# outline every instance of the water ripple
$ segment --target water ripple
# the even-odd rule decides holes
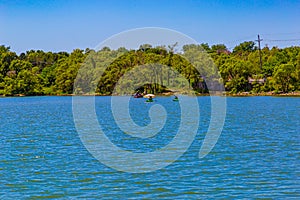
[[[199,161],[198,153],[208,126],[210,111],[210,104],[209,97],[198,97],[201,112],[201,116],[198,134],[194,142],[187,152],[175,162],[166,168],[154,172],[142,174],[134,174],[119,172],[106,167],[90,155],[81,142],[74,126],[71,107],[71,97],[27,97],[25,98],[0,98],[0,145],[1,149],[0,158],[0,199],[26,198],[37,199],[77,198],[94,199],[104,198],[113,199],[157,198],[166,199],[233,198],[262,198],[271,199],[300,197],[300,156],[299,145],[300,121],[299,117],[300,109],[300,103],[299,98],[276,98],[270,97],[228,98],[228,112],[223,132],[213,151],[204,158]],[[164,106],[168,112],[173,114],[167,120],[167,124],[160,133],[149,139],[134,138],[121,132],[113,121],[113,117],[109,109],[110,97],[96,97],[98,121],[104,122],[104,128],[108,131],[107,136],[121,148],[137,152],[146,152],[153,151],[169,143],[175,135],[180,122],[177,115],[180,108],[173,103],[169,97],[157,97],[157,102]],[[148,110],[150,106],[144,103],[142,99],[133,99],[130,104],[132,117],[137,124],[145,126],[149,123]]]

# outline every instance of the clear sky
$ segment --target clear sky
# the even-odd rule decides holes
[[[240,42],[257,39],[257,33],[263,38],[262,45],[285,47],[285,46],[300,45],[300,0],[207,0],[91,0],[18,0],[0,0],[0,44],[10,46],[12,50],[19,53],[32,49],[41,49],[45,51],[71,51],[76,48],[92,48],[110,36],[129,29],[145,27],[160,27],[173,29],[188,35],[201,43],[217,44],[222,43],[231,49]]]

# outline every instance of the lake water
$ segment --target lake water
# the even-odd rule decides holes
[[[198,133],[190,148],[176,161],[170,165],[162,169],[148,173],[129,173],[117,171],[106,166],[93,157],[83,145],[75,128],[72,112],[72,97],[26,97],[22,98],[0,98],[0,199],[41,198],[68,198],[72,199],[81,197],[86,199],[101,198],[119,199],[138,198],[196,199],[203,198],[291,198],[300,199],[300,98],[281,97],[227,97],[227,114],[223,131],[215,147],[206,157],[199,159],[198,155],[201,144],[208,127],[210,108],[210,97],[198,97],[201,113],[200,123]],[[167,124],[160,133],[151,138],[143,139],[136,139],[120,132],[110,111],[110,97],[96,97],[96,110],[99,122],[105,124],[104,129],[112,142],[120,147],[129,151],[142,152],[153,151],[169,143],[174,135],[173,130],[178,128],[178,122],[167,119]],[[144,126],[149,123],[148,111],[152,104],[162,104],[174,117],[180,108],[176,103],[171,101],[172,97],[158,97],[156,102],[145,104],[143,99],[134,99],[130,100],[131,115],[137,124]]]

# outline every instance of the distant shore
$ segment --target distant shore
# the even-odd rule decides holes
[[[234,94],[226,93],[226,96],[241,97],[246,96],[244,97],[250,96],[248,97],[253,96],[271,96],[288,97],[300,97],[300,91],[296,91],[294,92],[283,93],[267,92],[253,93],[247,92],[243,92]]]
[[[220,94],[212,94],[206,93],[200,94],[200,93],[195,95],[198,96],[208,96],[212,95],[217,96],[239,97],[245,97],[264,96],[269,96],[288,97],[300,97],[300,91],[297,91],[293,92],[284,93],[266,92],[255,93],[247,92],[242,92],[233,94],[228,92]],[[64,94],[38,95],[28,95],[20,94],[16,94],[10,96],[0,95],[0,97],[21,97],[40,96],[74,96],[74,94]],[[132,96],[130,95],[113,95],[95,94],[85,94],[80,96]],[[157,94],[154,95],[158,96],[172,96],[175,94],[167,93],[161,93]]]

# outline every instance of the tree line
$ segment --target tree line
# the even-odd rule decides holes
[[[201,66],[205,66],[209,67],[210,61],[214,63],[219,73],[222,80],[216,80],[224,83],[226,92],[233,94],[243,92],[248,92],[255,93],[266,92],[285,93],[300,90],[300,46],[295,46],[283,48],[274,47],[272,48],[264,47],[261,51],[262,65],[260,62],[258,49],[253,41],[246,41],[238,45],[231,51],[223,44],[212,45],[204,44],[197,45],[193,44],[184,46],[181,52],[175,53],[176,44],[168,46],[161,46],[153,47],[148,44],[141,45],[139,49],[133,50],[129,50],[123,47],[116,50],[112,50],[106,47],[98,51],[90,49],[75,49],[71,53],[65,52],[45,52],[41,50],[33,50],[27,51],[18,55],[5,45],[0,46],[0,95],[8,96],[17,95],[65,95],[73,93],[75,78],[89,82],[89,84],[81,84],[80,87],[76,87],[76,93],[91,93],[95,92],[101,95],[111,95],[114,91],[117,83],[121,77],[136,66],[156,63],[176,69],[182,76],[188,80],[188,85],[194,90],[199,93],[208,93],[208,88],[205,80],[207,76],[213,76],[207,70],[201,71],[197,71],[193,65],[184,57],[196,49],[204,50],[209,57],[201,60]],[[153,83],[144,84],[134,89],[143,92],[160,93],[169,90],[164,85],[169,85],[173,82],[180,81],[179,79],[172,79],[172,74],[161,67],[157,65],[150,66],[154,74],[153,79]],[[93,75],[90,77],[85,77],[84,73],[78,73],[81,66],[86,66],[87,73]],[[118,88],[122,91],[133,92],[125,88],[127,84],[129,89],[130,82],[123,84],[124,88]],[[97,68],[98,65],[105,66],[105,71],[102,71]]]

